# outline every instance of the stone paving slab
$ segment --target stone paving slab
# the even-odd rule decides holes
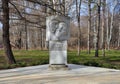
[[[95,67],[86,66],[80,65],[69,64],[68,67],[69,65],[70,70],[62,71],[64,70],[55,71],[49,70],[48,67],[50,65],[42,65],[30,67],[20,68],[5,70],[1,70],[0,73],[0,84],[120,84],[120,70],[110,69]]]

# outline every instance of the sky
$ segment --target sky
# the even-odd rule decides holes
[[[2,25],[0,21],[0,30],[2,27]]]

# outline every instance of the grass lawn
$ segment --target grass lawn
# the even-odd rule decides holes
[[[92,53],[88,55],[86,52],[87,51],[82,51],[81,54],[81,56],[77,56],[76,54],[78,53],[75,51],[68,51],[68,63],[75,64],[80,64],[89,66],[104,67],[109,68],[120,69],[120,51],[118,50],[113,50],[109,51],[106,51],[106,55],[105,57],[101,56],[101,50],[99,53],[99,57],[94,57],[94,51],[90,52]],[[15,50],[13,51],[14,53],[15,58],[17,62],[17,64],[14,64],[10,65],[6,64],[6,61],[4,55],[4,53],[1,49],[0,54],[0,69],[7,69],[11,68],[20,67],[30,66],[37,65],[48,64],[49,62],[49,53],[48,51],[32,50],[24,51],[26,50]]]

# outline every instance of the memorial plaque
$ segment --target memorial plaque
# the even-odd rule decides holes
[[[49,50],[52,51],[62,51],[67,50],[67,41],[50,41],[49,44]]]

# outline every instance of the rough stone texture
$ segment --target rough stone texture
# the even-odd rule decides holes
[[[64,64],[62,65],[63,64],[58,65],[60,64],[51,64],[50,66],[49,64],[49,69],[52,70],[69,70],[68,66]]]
[[[66,66],[67,62],[67,41],[58,42],[50,41],[49,44],[49,52],[50,56],[49,61],[50,64],[65,64]]]
[[[70,22],[70,18],[68,17],[57,15],[52,15],[54,16],[50,16],[46,18],[46,28],[47,26],[46,33],[46,41],[61,41],[68,40],[70,36],[70,27],[69,26]]]
[[[0,84],[120,84],[120,70],[110,69],[95,67],[91,67],[87,66],[77,65],[70,64],[67,66],[71,69],[69,70],[58,70],[56,71],[48,70],[48,66],[50,65],[45,65],[29,67],[21,68],[6,70],[1,70],[0,73]]]
[[[67,50],[67,41],[49,41],[50,45],[49,46],[49,50],[52,51],[63,51]]]

